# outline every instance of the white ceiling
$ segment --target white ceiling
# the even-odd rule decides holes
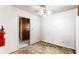
[[[51,13],[52,14],[53,14],[65,11],[73,9],[77,7],[76,5],[45,5]],[[14,5],[12,6],[20,9],[21,9],[25,11],[27,11],[34,14],[39,15],[41,14],[39,13],[41,8],[43,7],[39,7],[42,5]]]

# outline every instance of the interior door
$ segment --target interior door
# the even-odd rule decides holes
[[[31,39],[30,38],[30,19],[22,17],[20,17],[19,20],[19,35],[20,41],[23,41]]]

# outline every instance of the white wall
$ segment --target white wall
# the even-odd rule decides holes
[[[39,41],[40,34],[39,36],[40,28],[40,22],[39,24],[40,19],[36,16],[31,14],[18,9],[11,6],[0,6],[0,26],[3,25],[5,29],[6,35],[5,33],[6,45],[4,47],[0,47],[0,53],[9,53],[14,51],[17,50],[19,45],[18,44],[19,37],[18,36],[18,26],[19,28],[18,23],[19,19],[18,21],[19,16],[24,16],[22,17],[30,18],[31,24],[31,34],[30,43],[32,44],[38,41]]]
[[[76,24],[75,26],[76,20],[76,11],[74,8],[73,10],[69,10],[69,11],[62,12],[52,15],[46,16],[48,17],[43,17],[42,21],[41,19],[41,25],[42,23],[41,27],[42,25],[41,30],[42,32],[41,33],[42,39],[43,41],[58,45],[66,47],[75,49],[75,43],[76,45],[75,40],[76,42],[75,35],[75,30]]]
[[[76,53],[79,54],[79,16],[77,16],[76,27]]]
[[[33,15],[29,13],[13,7],[11,6],[0,6],[0,26],[3,25],[5,29],[6,34],[5,35],[6,41],[6,45],[4,47],[0,47],[0,53],[9,53],[14,51],[18,49],[19,46],[18,41],[19,40],[18,35],[18,17],[21,16],[28,18],[30,18],[31,25],[31,29],[29,30],[31,30],[30,43],[32,44],[36,42],[40,41],[40,34],[41,36],[41,40],[45,41],[46,42],[53,43],[51,44],[56,44],[62,46],[71,48],[75,49],[75,28],[76,16],[75,9],[67,11],[61,13],[55,14],[51,16],[46,17],[44,18],[40,18],[37,16]],[[40,19],[41,19],[41,35],[40,32]]]

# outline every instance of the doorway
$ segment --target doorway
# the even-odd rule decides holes
[[[26,45],[25,46],[30,44],[30,19],[28,18],[23,17],[19,17],[19,44],[22,46]]]

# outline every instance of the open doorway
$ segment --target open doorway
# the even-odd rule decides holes
[[[22,47],[23,46],[27,44],[29,45],[30,43],[30,19],[28,18],[23,17],[19,17],[19,43]]]

